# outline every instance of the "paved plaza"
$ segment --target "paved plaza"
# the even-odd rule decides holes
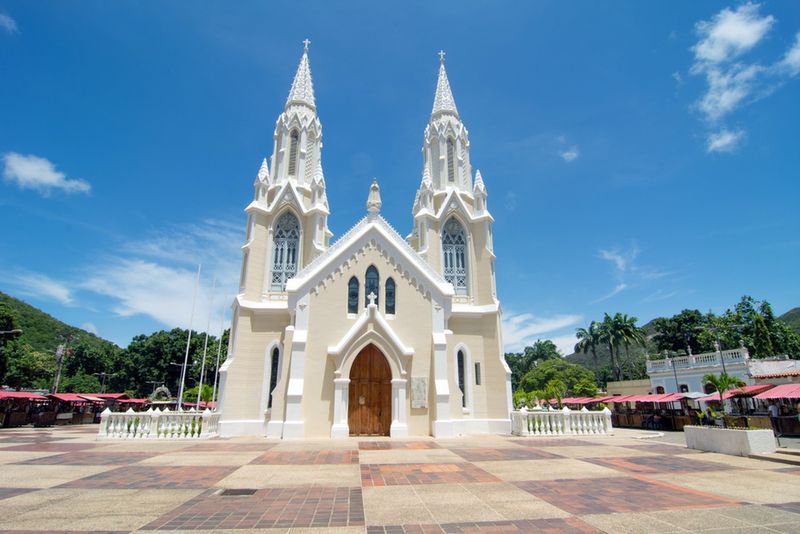
[[[521,438],[498,436],[411,440],[369,439],[279,441],[254,438],[204,441],[95,441],[97,426],[0,430],[0,532],[99,532],[166,531],[176,532],[349,533],[614,532],[800,532],[800,468],[778,463],[692,451],[675,444],[638,439],[638,431],[620,430],[613,437]]]

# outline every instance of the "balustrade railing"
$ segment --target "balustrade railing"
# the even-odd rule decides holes
[[[726,364],[745,363],[749,358],[749,353],[746,348],[739,348],[717,352],[712,352],[693,355],[679,356],[657,360],[647,360],[647,372],[664,372],[671,371],[673,364],[676,369],[688,369],[702,367],[707,367],[721,365],[720,355]]]
[[[566,407],[561,410],[537,410],[529,411],[524,407],[518,411],[511,411],[511,418],[512,434],[519,436],[587,435],[613,434],[610,409],[605,408],[601,411],[589,411],[584,408],[580,411],[573,411]]]
[[[125,412],[111,412],[108,408],[101,413],[101,418],[98,439],[209,439],[217,436],[220,414],[209,410],[197,411],[193,408],[188,411],[155,410],[151,408],[144,412],[135,412],[131,409]]]

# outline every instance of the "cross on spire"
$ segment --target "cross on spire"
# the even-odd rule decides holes
[[[442,50],[441,49],[438,53],[440,59],[440,63],[444,64],[445,58],[446,53]]]
[[[306,51],[307,53],[310,43],[311,45],[311,41],[307,38],[302,41],[304,45],[304,51]]]

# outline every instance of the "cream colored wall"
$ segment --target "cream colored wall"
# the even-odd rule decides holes
[[[608,382],[606,388],[608,395],[621,395],[644,394],[648,394],[651,389],[651,384],[649,379],[644,379],[640,380],[632,380],[613,382]]]
[[[381,313],[385,313],[385,280],[392,277],[396,284],[396,316],[388,321],[403,343],[415,349],[410,366],[405,362],[407,374],[407,404],[409,435],[429,435],[429,416],[431,409],[410,409],[410,377],[430,377],[431,370],[432,306],[430,299],[420,294],[378,250],[373,248],[363,251],[330,282],[316,293],[312,293],[309,308],[309,322],[305,361],[304,406],[306,436],[329,436],[333,418],[333,395],[334,363],[327,355],[327,348],[338,343],[357,319],[349,318],[347,312],[347,286],[351,276],[357,276],[360,285],[359,302],[359,314],[363,313],[365,301],[364,292],[365,271],[371,265],[375,265],[380,275],[380,289],[379,308]]]
[[[235,326],[235,345],[233,349],[233,361],[228,369],[225,392],[224,407],[224,420],[263,419],[264,415],[260,410],[261,406],[263,384],[266,368],[267,349],[276,341],[283,342],[284,331],[289,319],[288,313],[266,315],[262,314],[254,314],[250,311],[240,309]]]
[[[501,352],[497,324],[497,316],[491,313],[477,318],[451,317],[447,326],[453,333],[448,339],[448,376],[451,392],[458,392],[456,354],[461,343],[467,347],[470,358],[469,376],[472,387],[472,404],[470,413],[463,413],[459,395],[451,395],[450,408],[454,419],[467,417],[476,419],[495,418],[507,418],[506,381],[506,374],[500,358]],[[481,386],[475,385],[474,363],[481,362]]]

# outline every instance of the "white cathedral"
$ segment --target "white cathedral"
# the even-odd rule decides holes
[[[239,291],[233,304],[229,356],[220,371],[220,435],[263,435],[276,438],[340,437],[368,435],[444,437],[480,433],[509,433],[511,401],[510,371],[503,357],[500,308],[496,293],[491,214],[487,206],[487,192],[479,170],[473,176],[467,128],[460,120],[440,52],[440,65],[432,112],[424,132],[422,179],[412,208],[413,230],[405,239],[380,215],[381,197],[375,179],[368,190],[366,215],[334,243],[326,221],[330,213],[321,161],[322,129],[317,112],[306,44],[284,108],[276,122],[272,157],[264,160],[255,180],[255,197],[245,210],[248,216]]]

